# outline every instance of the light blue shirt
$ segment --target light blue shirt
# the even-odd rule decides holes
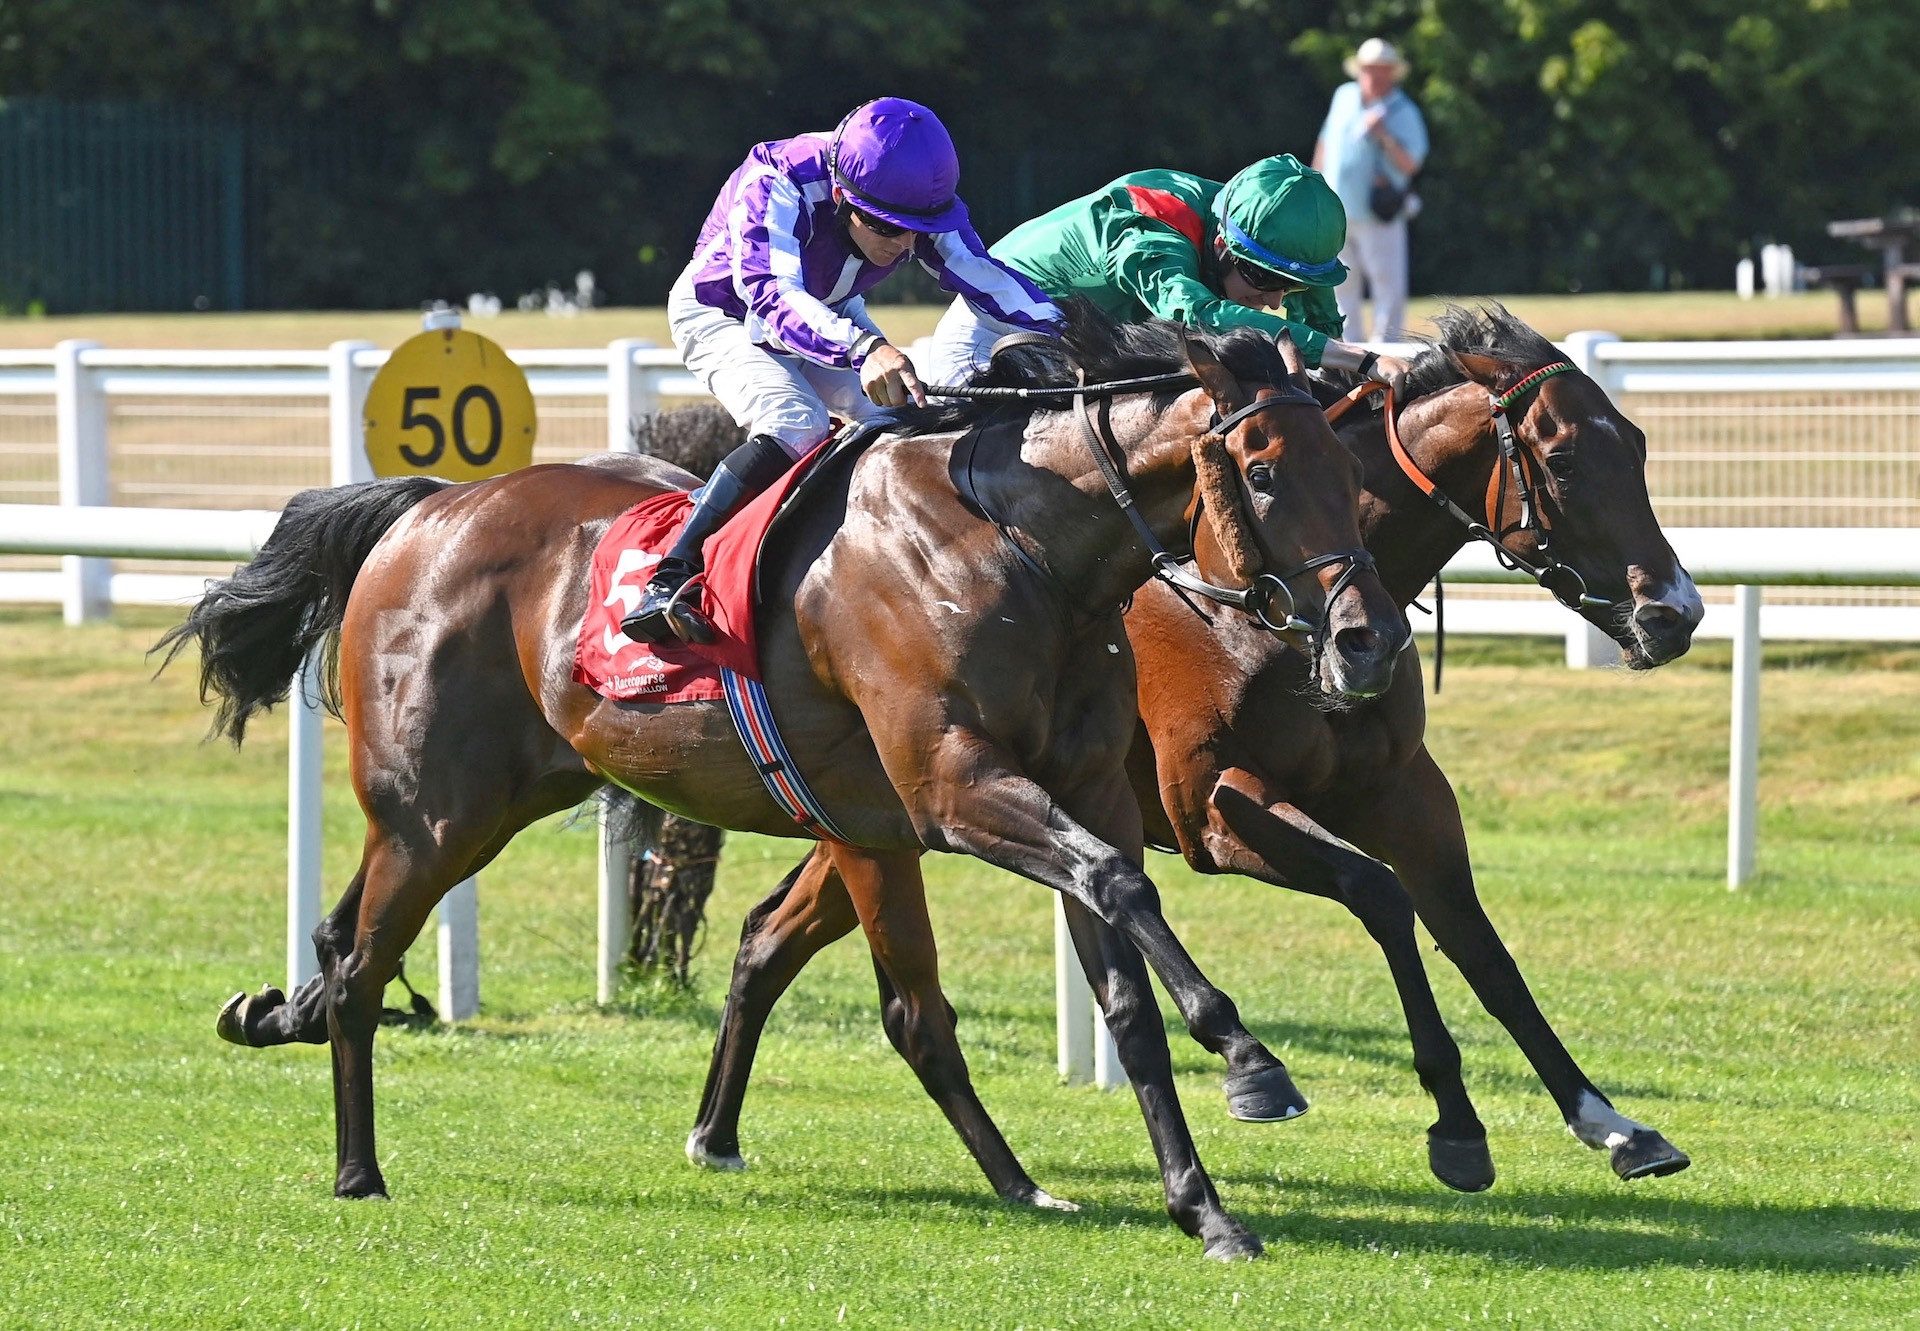
[[[1358,82],[1348,82],[1336,90],[1319,137],[1325,148],[1324,174],[1340,198],[1350,219],[1374,220],[1368,206],[1368,194],[1376,177],[1383,176],[1398,188],[1406,189],[1410,178],[1398,170],[1382,146],[1364,132],[1363,122],[1369,107],[1363,105]],[[1386,130],[1418,164],[1423,163],[1430,145],[1423,117],[1411,98],[1397,87],[1385,98]]]

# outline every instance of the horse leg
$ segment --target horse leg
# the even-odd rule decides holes
[[[332,1053],[336,1119],[337,1172],[335,1194],[343,1198],[386,1197],[387,1189],[376,1159],[372,1053],[384,990],[435,904],[467,873],[477,847],[439,841],[422,826],[416,836],[404,836],[376,823],[371,826],[358,877],[358,909],[347,911],[347,899],[315,929],[314,940],[324,983],[326,1021]]]
[[[939,985],[936,946],[926,906],[919,851],[874,852],[835,844],[830,852],[868,940],[880,979],[884,1025],[889,1039],[954,1128],[996,1192],[1006,1200],[1048,1209],[1078,1209],[1041,1190],[1025,1171],[976,1096],[954,1029],[954,1014]]]
[[[931,848],[958,851],[1050,887],[1112,927],[1137,949],[1165,985],[1197,1043],[1229,1061],[1235,1107],[1253,1117],[1278,1117],[1299,1098],[1280,1061],[1245,1028],[1231,999],[1208,981],[1164,919],[1157,889],[1142,869],[1141,817],[1123,767],[1095,774],[1074,792],[1073,806],[1088,822],[1080,821],[1019,769],[1002,747],[981,733],[949,725],[936,747],[915,757],[930,777],[917,791],[926,802],[913,812],[923,843]],[[1129,985],[1124,950],[1090,938],[1081,951],[1083,967],[1108,985],[1110,1000],[1125,1004],[1129,993],[1141,993],[1139,1017],[1120,1011],[1139,1076],[1151,1091],[1141,1100],[1162,1169],[1169,1212],[1184,1231],[1202,1239],[1208,1255],[1223,1259],[1259,1255],[1261,1242],[1222,1207],[1189,1136],[1173,1085],[1163,1031],[1138,985]],[[1119,998],[1113,996],[1112,977],[1117,968],[1122,982]]]
[[[852,930],[859,923],[839,874],[824,846],[817,846],[769,896],[751,910],[745,923],[696,1121],[686,1144],[686,1154],[695,1164],[728,1171],[745,1168],[738,1142],[739,1117],[761,1034],[769,1014],[792,981],[817,952]]]
[[[1148,1128],[1162,1176],[1168,1214],[1185,1233],[1202,1240],[1207,1255],[1222,1260],[1261,1255],[1262,1242],[1227,1212],[1199,1158],[1175,1091],[1165,1030],[1140,951],[1125,937],[1072,898],[1063,898],[1063,909],[1078,958],[1097,999]]]
[[[1402,770],[1398,781],[1365,805],[1343,809],[1339,821],[1352,823],[1348,834],[1355,843],[1393,864],[1433,938],[1464,976],[1483,1005],[1507,1029],[1558,1105],[1572,1134],[1591,1148],[1608,1150],[1613,1171],[1624,1180],[1669,1174],[1688,1168],[1690,1158],[1653,1129],[1621,1115],[1579,1067],[1539,1009],[1525,980],[1478,900],[1456,798],[1443,772],[1424,748]]]
[[[1460,1050],[1441,1016],[1419,950],[1412,899],[1391,869],[1334,837],[1301,811],[1280,799],[1266,780],[1244,768],[1222,771],[1206,809],[1197,845],[1216,871],[1239,873],[1272,884],[1326,897],[1345,905],[1365,927],[1385,956],[1404,1012],[1418,1078],[1435,1100],[1438,1118],[1428,1129],[1429,1166],[1436,1178],[1454,1189],[1473,1193],[1491,1187],[1495,1176],[1485,1131],[1464,1085]]]

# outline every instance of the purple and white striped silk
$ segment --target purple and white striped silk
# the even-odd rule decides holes
[[[860,368],[851,348],[865,332],[842,312],[846,303],[875,286],[907,260],[883,266],[869,263],[835,222],[827,155],[831,140],[827,134],[807,134],[757,145],[727,181],[702,228],[693,265],[694,290],[700,302],[743,322],[756,345],[835,368]],[[1059,309],[1030,281],[993,258],[969,223],[949,232],[917,235],[910,253],[943,287],[1004,324],[1051,333],[1060,327]]]

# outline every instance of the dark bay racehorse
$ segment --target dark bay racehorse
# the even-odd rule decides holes
[[[1157,582],[1137,592],[1125,624],[1138,661],[1141,728],[1129,764],[1150,842],[1177,848],[1200,873],[1238,873],[1342,902],[1361,920],[1385,953],[1407,1016],[1417,1070],[1440,1112],[1429,1132],[1429,1166],[1444,1183],[1469,1192],[1489,1187],[1495,1176],[1484,1129],[1463,1086],[1460,1052],[1439,1014],[1416,941],[1415,914],[1528,1056],[1579,1141],[1608,1152],[1622,1179],[1672,1173],[1689,1161],[1660,1134],[1619,1114],[1563,1047],[1478,901],[1455,796],[1423,742],[1425,711],[1420,671],[1401,669],[1387,694],[1336,708],[1313,696],[1310,658],[1239,614],[1203,608]],[[1654,667],[1684,653],[1702,613],[1699,596],[1660,530],[1645,490],[1645,438],[1588,376],[1570,370],[1552,345],[1497,305],[1477,314],[1452,308],[1402,386],[1397,435],[1409,462],[1397,462],[1384,415],[1348,420],[1342,436],[1363,463],[1362,532],[1395,601],[1406,607],[1468,539],[1470,521],[1621,645],[1633,667]],[[831,863],[816,854],[748,917],[704,1101],[687,1150],[697,1162],[739,1167],[738,1118],[756,1042],[772,1004],[814,953],[850,930],[854,921]],[[883,1011],[891,1033],[895,1000],[881,974]],[[1433,483],[1458,514],[1426,492]]]
[[[1116,1017],[1175,1221],[1217,1257],[1257,1254],[1260,1241],[1224,1210],[1187,1132],[1141,954],[1174,996],[1196,1039],[1226,1059],[1233,1112],[1260,1120],[1296,1112],[1298,1096],[1279,1060],[1253,1037],[1168,928],[1142,864],[1142,828],[1123,765],[1135,725],[1135,682],[1119,609],[1151,572],[1147,540],[1184,548],[1192,529],[1202,575],[1251,588],[1260,607],[1293,604],[1314,635],[1317,684],[1332,693],[1375,694],[1387,688],[1406,627],[1358,544],[1356,467],[1282,352],[1258,337],[1199,338],[1171,324],[1118,328],[1082,312],[1067,340],[1081,372],[1092,381],[1162,375],[1144,390],[1106,389],[941,416],[826,469],[762,553],[765,595],[756,619],[763,670],[789,750],[847,840],[825,851],[896,997],[896,1037],[971,1148],[998,1164],[1003,1194],[1028,1205],[1059,1205],[1026,1176],[971,1092],[939,979],[917,862],[925,848],[968,853],[1063,893],[1087,964],[1103,989],[1133,995],[1133,1018]],[[609,467],[544,466],[469,485],[401,479],[296,495],[258,557],[208,594],[162,645],[200,644],[203,694],[220,697],[216,728],[239,740],[250,714],[281,699],[306,652],[337,637],[337,703],[348,728],[353,783],[369,824],[360,870],[314,936],[322,975],[289,999],[270,989],[222,1009],[220,1033],[243,1044],[330,1041],[333,1054],[339,1196],[385,1195],[374,1139],[372,1049],[382,990],[440,896],[489,862],[519,829],[613,781],[656,805],[726,828],[795,836],[736,739],[724,704],[641,705],[606,702],[570,678],[594,545],[616,514],[690,477],[639,458]]]

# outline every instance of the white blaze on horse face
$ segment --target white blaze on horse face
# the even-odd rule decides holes
[[[1596,1094],[1583,1090],[1576,1116],[1568,1121],[1569,1131],[1592,1149],[1611,1149],[1627,1142],[1635,1132],[1650,1131],[1645,1126],[1620,1114]]]

